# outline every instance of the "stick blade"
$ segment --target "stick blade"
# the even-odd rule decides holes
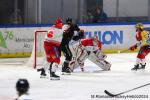
[[[103,91],[109,96],[113,97],[117,96],[113,94],[106,90]]]

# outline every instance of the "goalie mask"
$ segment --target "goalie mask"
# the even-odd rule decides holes
[[[30,87],[28,82],[27,79],[19,79],[16,84],[16,90],[20,93],[22,94],[27,92]]]
[[[94,37],[92,37],[93,44],[94,43],[96,43],[97,44],[99,40],[98,37],[99,36],[94,35]]]

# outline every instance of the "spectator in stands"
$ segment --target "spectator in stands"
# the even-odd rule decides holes
[[[19,9],[17,9],[17,11],[12,13],[10,16],[10,20],[9,18],[10,21],[10,24],[23,24],[23,20],[21,14],[21,10]]]
[[[96,11],[94,15],[93,22],[95,23],[102,22],[106,22],[108,18],[106,13],[103,11],[102,7],[98,7],[97,6]]]
[[[88,23],[92,23],[93,21],[93,15],[90,10],[87,11],[86,22]]]

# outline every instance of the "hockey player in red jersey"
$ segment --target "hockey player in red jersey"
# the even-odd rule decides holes
[[[102,53],[101,49],[102,47],[102,43],[99,41],[97,36],[95,36],[92,38],[82,39],[80,43],[79,47],[76,53],[76,59],[70,63],[70,65],[72,70],[78,67],[79,66],[80,66],[82,71],[84,71],[84,62],[87,58],[94,63],[104,70],[106,71],[110,70],[111,64],[105,60],[106,56],[106,55]]]
[[[55,74],[56,69],[57,69],[60,62],[60,52],[59,48],[60,42],[62,38],[62,32],[61,30],[63,25],[61,20],[62,19],[58,18],[55,23],[50,29],[47,34],[44,41],[44,48],[47,62],[51,65],[49,65],[50,77],[52,80],[55,79],[60,79],[60,77],[59,76]],[[46,76],[45,70],[47,69],[43,67],[43,68],[37,70],[40,71],[41,71],[41,76]]]
[[[145,57],[149,54],[150,50],[150,36],[149,32],[145,31],[144,28],[143,24],[141,23],[139,23],[135,25],[136,31],[136,37],[137,43],[129,48],[129,49],[133,51],[138,48],[140,48],[140,49],[137,56],[136,63],[134,66],[135,67],[130,70],[146,69],[145,68],[146,64]]]

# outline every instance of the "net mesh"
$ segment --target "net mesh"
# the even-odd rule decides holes
[[[35,30],[34,37],[34,41],[32,53],[30,58],[28,62],[27,61],[27,66],[30,66],[34,68],[38,68],[40,66],[44,65],[46,62],[45,54],[44,50],[44,46],[43,45],[45,37],[48,31],[44,30],[37,30],[36,32]]]

